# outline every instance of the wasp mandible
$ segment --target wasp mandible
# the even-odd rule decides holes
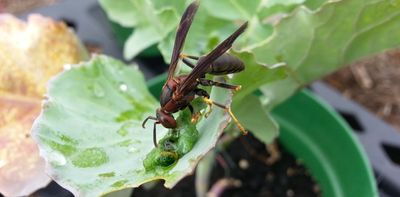
[[[239,90],[241,86],[227,84],[206,79],[204,74],[221,75],[239,72],[245,69],[244,63],[238,58],[226,52],[231,48],[233,43],[239,35],[241,35],[247,27],[247,21],[243,24],[232,34],[206,55],[199,57],[182,54],[182,49],[188,32],[196,12],[199,6],[199,1],[196,0],[187,7],[181,19],[178,27],[171,59],[169,67],[167,80],[162,89],[160,97],[160,107],[156,111],[156,117],[150,116],[143,121],[142,126],[144,128],[147,121],[150,119],[155,121],[153,127],[153,143],[157,148],[156,125],[160,124],[167,128],[177,128],[177,122],[172,114],[188,107],[193,115],[193,106],[189,103],[197,96],[202,96],[204,101],[208,104],[211,111],[211,106],[214,105],[227,111],[242,133],[246,134],[247,132],[234,115],[229,107],[215,102],[209,99],[210,97],[206,91],[198,87],[199,85],[206,86],[215,86],[235,90]],[[174,76],[177,65],[180,59],[188,66],[193,69],[189,74],[185,75]],[[197,60],[197,64],[193,64],[189,59]]]

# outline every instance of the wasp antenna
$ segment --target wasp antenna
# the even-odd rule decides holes
[[[145,128],[146,120],[143,122],[142,123],[142,128],[146,129]]]
[[[153,126],[153,143],[156,148],[158,148],[157,140],[156,133],[156,125],[160,123],[156,122],[155,122]]]
[[[150,116],[146,118],[142,123],[142,128],[145,128],[145,126],[147,122],[149,119],[157,121],[158,119],[156,117]]]

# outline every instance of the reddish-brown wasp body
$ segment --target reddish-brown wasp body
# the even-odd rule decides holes
[[[144,127],[146,123],[149,119],[155,120],[153,128],[153,142],[157,147],[156,134],[156,125],[160,124],[167,128],[177,128],[177,123],[172,114],[188,107],[193,113],[193,108],[190,104],[196,95],[204,97],[204,101],[208,104],[217,106],[227,110],[241,131],[247,133],[237,120],[231,111],[230,108],[210,100],[209,95],[205,90],[198,88],[199,85],[208,86],[216,86],[234,90],[238,90],[241,86],[232,85],[213,81],[205,78],[205,74],[220,75],[234,73],[242,71],[245,67],[242,61],[238,58],[225,52],[231,48],[232,44],[241,33],[243,33],[247,26],[247,22],[240,26],[235,32],[222,42],[213,50],[205,56],[199,57],[181,54],[185,39],[199,5],[199,1],[195,1],[186,9],[181,19],[177,32],[167,80],[163,87],[160,97],[160,107],[156,111],[156,117],[150,116],[144,120],[142,126]],[[174,76],[179,59],[181,59],[187,65],[194,69],[187,75]],[[193,64],[189,59],[197,60],[197,64]]]

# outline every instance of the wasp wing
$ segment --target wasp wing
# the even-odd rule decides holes
[[[190,4],[187,8],[182,16],[180,23],[177,30],[174,46],[172,55],[169,67],[168,76],[168,80],[172,78],[174,76],[177,65],[179,60],[179,56],[181,52],[188,32],[193,20],[195,14],[197,10],[199,5],[199,1],[197,0],[196,1]]]
[[[185,94],[186,93],[192,89],[193,83],[195,83],[197,79],[204,75],[211,64],[213,62],[219,57],[232,47],[233,42],[235,41],[238,36],[242,34],[247,27],[248,22],[246,22],[240,26],[236,31],[221,43],[208,54],[203,58],[199,59],[199,60],[196,65],[192,71],[178,89],[179,93]]]

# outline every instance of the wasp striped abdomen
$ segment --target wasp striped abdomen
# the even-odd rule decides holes
[[[228,74],[235,73],[245,70],[245,66],[243,62],[237,57],[228,53],[225,53],[219,57],[213,62],[212,63],[206,72],[213,75],[224,75]]]

